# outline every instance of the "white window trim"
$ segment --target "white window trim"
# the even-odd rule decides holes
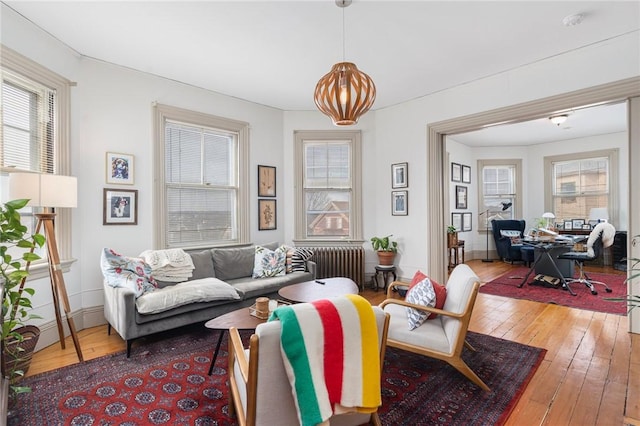
[[[167,217],[165,183],[165,167],[164,158],[165,134],[164,130],[166,121],[171,120],[188,123],[198,126],[204,126],[226,130],[238,134],[238,200],[237,217],[238,231],[236,244],[240,245],[249,243],[250,230],[249,199],[249,123],[215,116],[208,114],[165,105],[159,104],[154,104],[154,201],[155,221],[153,245],[157,249],[163,249],[167,247],[166,235]],[[189,249],[195,249],[200,247],[189,247]]]
[[[515,197],[515,205],[511,207],[512,209],[514,218],[522,216],[523,208],[523,192],[522,163],[522,159],[479,159],[477,163],[478,201],[478,214],[484,211],[484,202],[483,177],[482,173],[485,166],[490,166],[511,165],[515,166],[515,176],[516,180]],[[490,226],[488,231],[479,221],[477,228],[479,233],[492,232]]]
[[[544,211],[552,211],[553,201],[553,163],[565,161],[576,161],[591,158],[604,157],[608,158],[609,164],[609,208],[610,222],[615,224],[619,223],[619,176],[618,172],[619,166],[619,148],[610,149],[567,154],[561,155],[544,157],[544,186],[545,190],[544,207]]]
[[[56,174],[65,175],[70,175],[71,170],[70,153],[70,88],[76,84],[41,65],[25,57],[4,45],[0,45],[0,54],[2,58],[2,67],[29,78],[51,88],[56,91],[57,111],[55,131],[55,150],[54,169]],[[58,209],[55,222],[56,238],[63,272],[68,271],[71,264],[76,260],[72,258],[72,209]],[[30,279],[37,279],[49,276],[48,262],[36,262],[30,266]]]
[[[323,130],[318,131],[310,130],[294,131],[294,164],[295,224],[294,243],[298,245],[313,246],[340,245],[348,245],[361,246],[364,241],[362,237],[362,177],[361,131]],[[303,166],[304,162],[304,153],[303,144],[304,140],[350,140],[352,147],[351,165],[352,179],[353,202],[350,221],[350,226],[353,232],[352,238],[307,238],[305,226],[305,210],[303,180],[304,176]]]

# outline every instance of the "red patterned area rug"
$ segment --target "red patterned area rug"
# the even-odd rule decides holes
[[[235,419],[228,416],[227,363],[226,341],[222,347],[212,376],[206,375],[217,334],[199,325],[142,340],[136,344],[129,360],[121,353],[103,357],[24,379],[22,383],[32,388],[32,393],[21,395],[10,409],[8,425],[236,425]],[[383,380],[383,405],[379,412],[383,425],[479,425],[504,423],[544,357],[546,350],[471,332],[467,340],[478,350],[474,353],[465,350],[465,360],[493,391],[485,392],[470,382],[446,363],[389,348],[385,360]]]
[[[487,283],[480,288],[481,293],[490,294],[507,297],[561,305],[569,307],[613,314],[626,315],[627,310],[624,302],[605,300],[605,298],[625,298],[627,287],[625,280],[627,275],[621,275],[597,273],[587,273],[592,279],[607,283],[612,290],[611,294],[606,292],[603,286],[596,284],[597,295],[593,295],[584,284],[575,283],[570,285],[576,296],[572,296],[569,292],[560,288],[547,287],[534,283],[534,272],[529,277],[528,282],[521,288],[517,288],[529,271],[529,267],[518,267],[512,269],[494,280]]]

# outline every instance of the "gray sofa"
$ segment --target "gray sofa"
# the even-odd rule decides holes
[[[257,297],[263,296],[277,299],[279,289],[285,286],[315,279],[316,263],[306,260],[306,272],[290,272],[283,276],[260,278],[253,278],[255,245],[236,248],[215,248],[202,251],[189,253],[194,263],[193,275],[189,280],[195,283],[207,278],[214,277],[231,285],[236,291],[239,298],[190,303],[164,310],[160,312],[143,314],[138,311],[137,302],[134,292],[127,288],[110,286],[104,279],[104,314],[108,324],[108,333],[113,328],[127,343],[127,357],[130,356],[132,341],[141,337],[195,323],[205,321],[240,308],[249,307],[254,304]],[[178,283],[158,283],[163,290]],[[262,244],[262,246],[273,250],[277,247],[277,243]],[[189,281],[180,285],[190,285]]]

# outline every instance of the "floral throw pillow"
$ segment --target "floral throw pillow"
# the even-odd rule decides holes
[[[115,287],[121,287],[128,288],[134,292],[136,298],[149,291],[153,291],[158,287],[157,283],[151,274],[151,267],[139,258],[132,258],[120,255],[113,250],[104,248],[101,257],[101,267],[104,278],[108,285]]]
[[[410,289],[408,292],[405,300],[410,303],[430,307],[434,307],[436,302],[436,293],[433,285],[431,281],[427,276],[424,279]],[[407,315],[409,330],[413,330],[421,325],[431,315],[427,312],[412,308],[407,307]]]
[[[256,244],[254,261],[253,278],[259,278],[281,276],[286,274],[286,259],[287,247],[283,245],[273,250],[257,245]]]

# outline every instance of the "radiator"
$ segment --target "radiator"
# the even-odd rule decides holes
[[[317,263],[317,278],[344,277],[350,278],[362,289],[364,285],[364,249],[361,247],[306,247],[314,252],[314,255],[309,259]]]

